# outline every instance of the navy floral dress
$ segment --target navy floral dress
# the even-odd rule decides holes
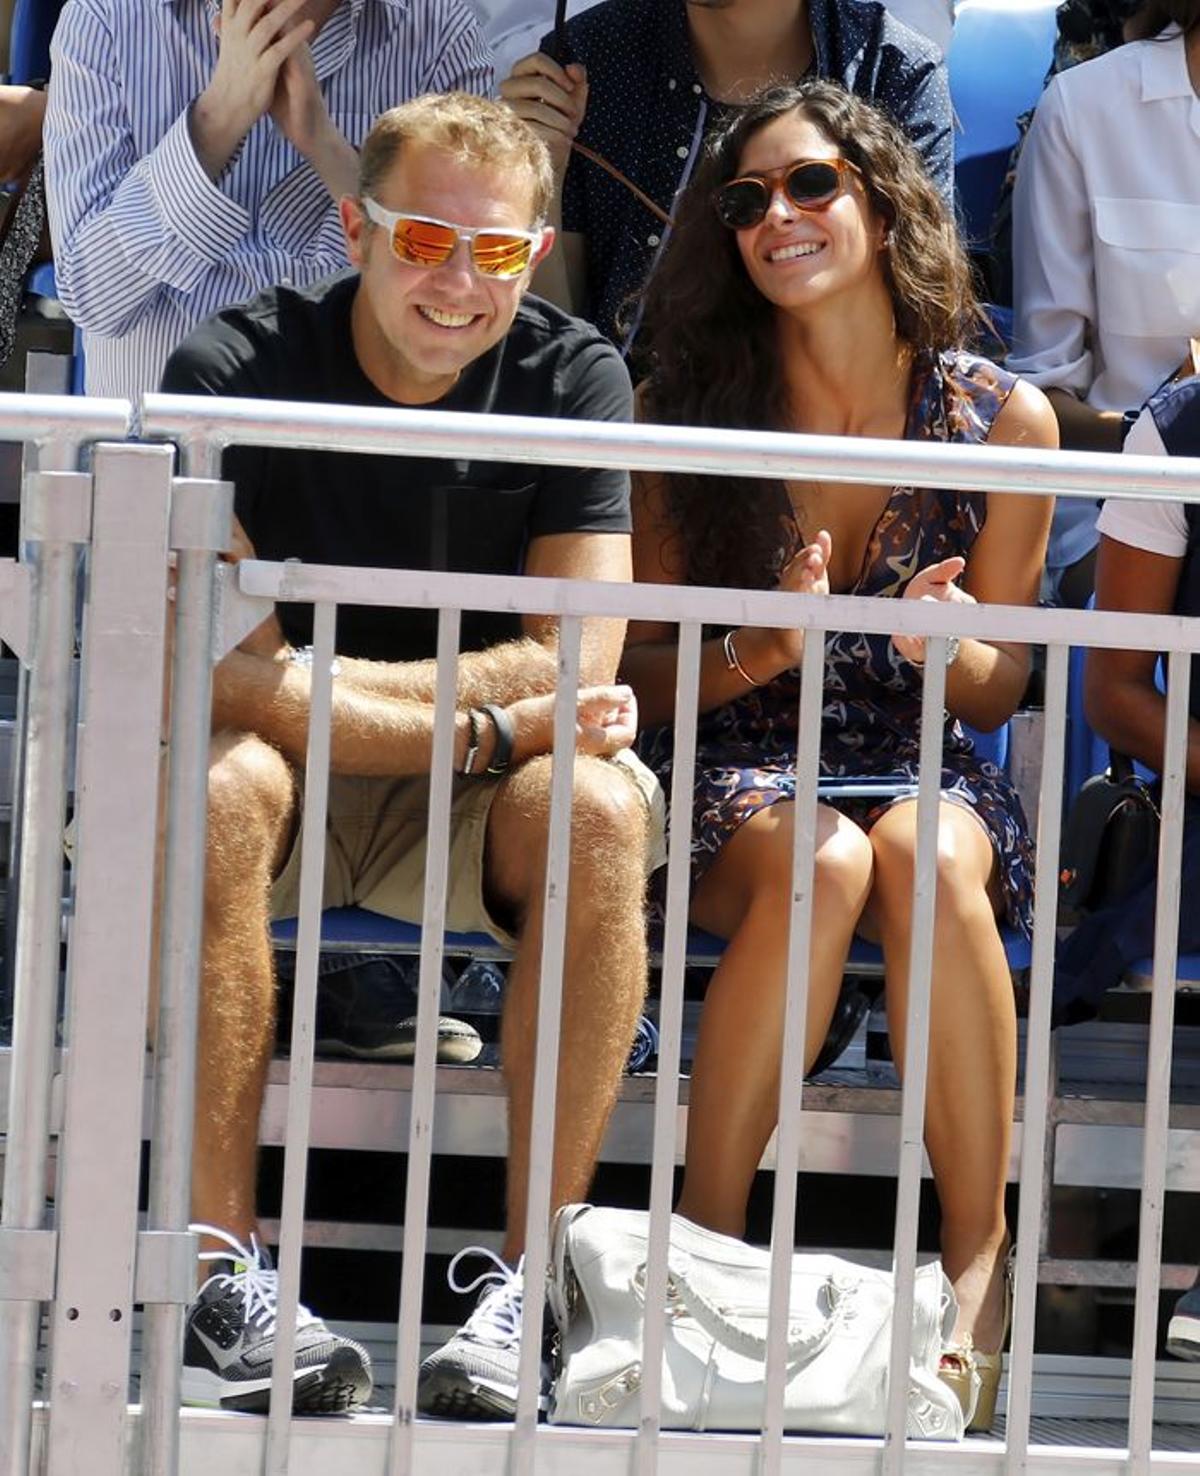
[[[693,887],[740,825],[765,806],[794,799],[800,671],[792,670],[699,718],[692,852]],[[922,675],[896,652],[887,636],[845,632],[827,637],[820,768],[824,776],[917,776]],[[849,593],[898,598],[919,569],[955,555],[967,558],[986,517],[986,493],[897,487],[893,490],[869,540],[861,572]],[[958,722],[947,716],[942,780],[943,796],[973,810],[992,839],[1007,921],[1028,937],[1032,918],[1033,847],[1019,798],[996,765],[978,756]],[[978,444],[984,442],[1014,383],[1014,377],[984,359],[956,352],[929,358],[915,368],[906,439]],[[639,750],[669,793],[674,729],[666,724],[643,735]],[[840,800],[835,805],[867,830],[883,812],[887,802]]]

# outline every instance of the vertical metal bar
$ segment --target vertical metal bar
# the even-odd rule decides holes
[[[102,446],[95,454],[93,539],[84,640],[74,868],[76,902],[69,945],[70,1005],[63,1137],[60,1146],[58,1283],[53,1311],[48,1469],[49,1476],[125,1476],[127,1407],[141,1155],[140,1149],[157,831],[159,728],[162,714],[172,453],[166,446]]]
[[[189,547],[178,552],[171,690],[170,736],[160,913],[158,1022],[154,1047],[154,1092],[148,1226],[156,1231],[183,1231],[190,1219],[190,1190],[203,923],[203,898],[207,818],[207,774],[211,718],[215,551]],[[175,1476],[179,1458],[180,1352],[182,1347],[184,1307],[176,1303],[148,1304],[144,1311],[141,1374],[142,1431],[141,1468],[145,1476]],[[216,478],[220,472],[220,446],[195,440],[185,450],[183,471],[190,477]],[[226,518],[231,505],[226,488]]]
[[[301,845],[301,870],[282,1202],[278,1268],[279,1284],[265,1468],[267,1476],[286,1476],[289,1456],[296,1333],[311,1115],[318,963],[326,840],[326,824],[331,745],[332,681],[337,608],[328,602],[314,607],[313,654]]]
[[[1026,1041],[1014,1319],[1008,1380],[1008,1416],[1006,1424],[1006,1470],[1014,1476],[1027,1472],[1038,1269],[1044,1194],[1049,1192],[1045,1176],[1048,1105],[1051,1076],[1051,1020],[1057,912],[1058,866],[1065,752],[1068,647],[1056,643],[1047,647],[1045,683],[1046,698],[1037,835],[1038,868],[1036,873],[1033,941]]]
[[[946,675],[946,638],[927,638],[922,705],[914,892],[907,1011],[894,1255],[895,1307],[890,1348],[887,1413],[882,1469],[885,1476],[898,1476],[903,1468],[908,1402],[918,1221],[923,1155],[923,1127],[926,1091],[937,875],[937,839],[940,798]]]
[[[419,974],[416,1048],[412,1079],[404,1221],[404,1236],[397,1337],[395,1401],[389,1467],[390,1476],[414,1476],[414,1428],[422,1311],[434,1105],[437,1019],[446,921],[450,815],[453,779],[454,724],[461,615],[458,609],[443,609],[439,615],[433,740]]]
[[[555,1134],[555,1111],[569,879],[570,840],[575,758],[576,707],[580,668],[581,619],[564,614],[559,622],[558,663],[542,946],[541,952],[524,1259],[524,1295],[518,1373],[518,1402],[511,1449],[512,1476],[531,1476],[534,1466],[540,1383],[540,1360]]]
[[[1168,1147],[1171,1065],[1181,891],[1180,865],[1184,825],[1190,659],[1188,652],[1175,650],[1168,657],[1165,748],[1162,775],[1162,816],[1158,861],[1152,995],[1143,1144],[1143,1162],[1130,1403],[1129,1443],[1131,1476],[1142,1476],[1150,1469],[1153,1434],[1153,1408],[1166,1160]]]
[[[68,736],[73,708],[71,669],[74,634],[76,540],[46,538],[34,544],[29,675],[20,797],[20,891],[15,921],[13,985],[14,1011],[3,1196],[0,1226],[6,1230],[37,1229],[43,1225],[60,957],[62,872],[62,831],[66,808]],[[0,1471],[5,1476],[26,1476],[30,1452],[40,1303],[0,1302],[0,1394]],[[42,470],[74,468],[78,454],[76,445],[64,440],[41,450]],[[22,513],[26,525],[50,510],[33,504],[49,495],[29,481]],[[90,494],[84,493],[83,515],[90,516]]]
[[[649,1222],[638,1434],[634,1454],[635,1476],[656,1476],[661,1415],[662,1362],[665,1333],[668,1247],[674,1185],[680,1062],[689,904],[693,795],[702,629],[695,621],[680,627],[677,656],[674,737],[665,920],[661,974],[658,1065],[656,1073]]]
[[[802,1125],[802,1101],[808,1003],[821,725],[824,693],[825,631],[807,628],[802,662],[797,744],[792,893],[787,962],[787,987],[782,1048],[771,1248],[770,1292],[763,1428],[760,1469],[764,1476],[781,1476],[785,1422],[785,1396],[788,1373],[787,1342],[790,1322],[792,1265]]]

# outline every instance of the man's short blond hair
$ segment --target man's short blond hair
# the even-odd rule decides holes
[[[364,142],[360,153],[359,194],[373,197],[404,148],[416,145],[436,149],[467,165],[525,171],[532,189],[533,224],[543,222],[553,196],[553,175],[547,148],[531,127],[503,103],[464,92],[423,95],[387,111],[378,118]]]

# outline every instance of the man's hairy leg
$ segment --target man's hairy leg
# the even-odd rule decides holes
[[[192,1193],[194,1218],[224,1229],[246,1243],[256,1225],[255,1200],[258,1124],[275,1029],[275,985],[268,931],[269,884],[285,857],[295,813],[295,788],[291,770],[278,751],[251,734],[216,734],[210,748],[202,990],[199,1025]]]
[[[625,772],[599,759],[576,758],[551,1208],[585,1197],[643,1002],[646,984],[644,897],[648,819],[643,799]],[[502,1056],[508,1089],[509,1129],[505,1258],[513,1264],[523,1251],[527,1194],[551,763],[547,756],[529,762],[508,777],[494,803],[489,821],[487,873],[491,894],[521,918],[520,945],[510,970],[502,1029]]]

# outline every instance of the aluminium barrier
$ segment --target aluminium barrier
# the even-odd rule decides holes
[[[221,449],[233,443],[580,464],[748,471],[759,475],[1067,494],[1196,497],[1200,464],[347,408],[147,397],[141,424],[180,446],[182,477],[167,446],[104,445],[94,455],[90,572],[83,654],[74,909],[56,1228],[0,1247],[0,1376],[15,1418],[1,1432],[4,1473],[714,1471],[1200,1471],[1200,1457],[1153,1451],[1155,1342],[1168,1108],[1189,655],[1200,649],[1200,621],[835,597],[251,563],[217,578],[217,551],[226,544],[231,490],[217,479]],[[582,620],[598,616],[666,620],[680,625],[676,710],[679,714],[651,1179],[647,1305],[665,1305],[667,1225],[677,1129],[692,764],[701,627],[708,622],[927,634],[907,1057],[893,1254],[898,1297],[893,1367],[907,1366],[921,1174],[945,643],[951,633],[1047,644],[1047,710],[1038,837],[1043,855],[1056,855],[1063,780],[1066,662],[1071,644],[1172,653],[1128,1446],[1120,1450],[1058,1448],[1030,1441],[1035,1296],[1048,1096],[1056,869],[1042,865],[1035,898],[1015,1309],[1005,1440],[940,1447],[904,1441],[905,1381],[893,1380],[883,1441],[830,1441],[783,1435],[784,1341],[798,1167],[803,1159],[804,1090],[786,1104],[775,1148],[772,1299],[763,1428],[758,1436],[661,1431],[658,1409],[663,1322],[650,1318],[635,1431],[590,1431],[537,1424],[537,1369],[541,1327],[537,1299],[528,1299],[521,1343],[521,1386],[516,1421],[487,1428],[415,1419],[435,1078],[434,1021],[441,973],[455,660],[462,608],[544,613],[560,617],[558,683],[526,1255],[528,1285],[545,1275],[573,732]],[[418,606],[440,610],[429,846],[392,1415],[294,1420],[288,1399],[266,1419],[178,1410],[178,1349],[183,1310],[194,1285],[194,1244],[186,1229],[204,855],[204,782],[212,658],[235,643],[275,598],[315,604],[315,655],[279,1266],[280,1298],[275,1391],[287,1391],[293,1354],[312,1080],[321,873],[338,603]],[[801,1082],[819,736],[822,642],[809,642],[803,667],[788,1000],[782,1071]],[[177,563],[149,1228],[138,1229],[144,1031],[148,1015],[169,550]],[[48,1398],[30,1418],[32,1367],[8,1329],[13,1309],[25,1320],[41,1301],[51,1304]],[[127,1400],[134,1303],[145,1305],[140,1408],[132,1415]],[[38,1140],[45,1154],[48,1120],[11,1105],[6,1217],[14,1134]],[[56,862],[63,804],[26,805]],[[34,904],[25,885],[19,899],[19,928]],[[47,1077],[54,1030],[40,1042]]]

